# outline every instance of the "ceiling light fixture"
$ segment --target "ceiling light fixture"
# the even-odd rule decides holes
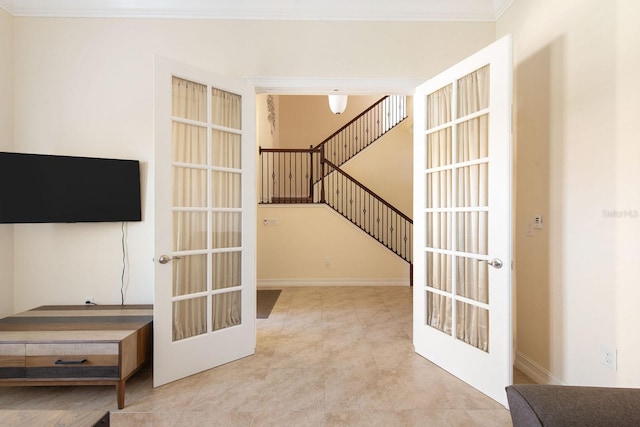
[[[347,104],[347,95],[333,94],[328,96],[329,106],[332,112],[337,115],[342,113],[345,111]]]

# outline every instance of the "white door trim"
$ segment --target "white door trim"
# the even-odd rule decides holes
[[[325,95],[337,92],[352,95],[371,95],[375,94],[394,95],[412,95],[416,87],[427,79],[393,78],[333,78],[311,77],[271,77],[249,76],[244,80],[256,88],[256,94],[299,95]]]

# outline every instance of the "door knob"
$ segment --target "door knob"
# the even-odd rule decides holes
[[[158,262],[162,264],[167,264],[169,261],[174,260],[178,260],[182,258],[177,256],[173,257],[166,255],[162,255],[158,258]]]
[[[503,264],[501,260],[496,258],[489,260],[484,260],[488,265],[497,269],[498,269],[502,268]]]

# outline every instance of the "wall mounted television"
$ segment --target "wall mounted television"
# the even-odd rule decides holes
[[[141,221],[140,164],[135,160],[130,160],[0,152],[0,223],[60,223]]]

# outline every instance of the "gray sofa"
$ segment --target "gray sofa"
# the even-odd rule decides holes
[[[532,427],[536,426],[555,427],[578,426],[582,427],[599,426],[640,426],[640,389],[570,386],[520,384],[508,386],[506,390],[514,427]]]

